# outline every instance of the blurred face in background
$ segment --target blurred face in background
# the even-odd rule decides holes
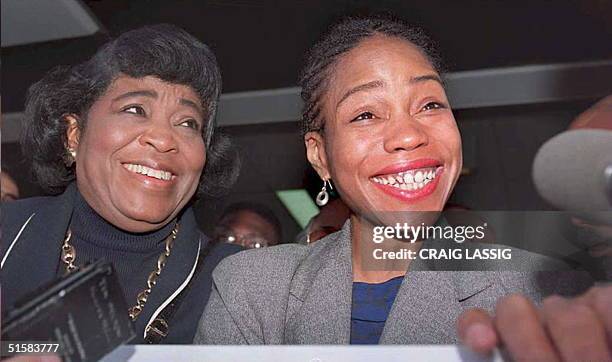
[[[17,185],[15,181],[5,172],[0,172],[0,179],[1,201],[5,202],[8,201],[13,201],[19,198],[19,190]]]
[[[214,233],[214,239],[218,241],[236,244],[240,245],[246,248],[260,248],[275,245],[280,242],[279,237],[276,232],[274,225],[255,212],[248,210],[239,210],[223,217],[219,222]]]
[[[341,199],[334,199],[321,208],[319,213],[312,218],[308,226],[307,235],[307,243],[314,242],[328,235],[339,231],[350,215],[350,211],[347,206],[343,203]]]

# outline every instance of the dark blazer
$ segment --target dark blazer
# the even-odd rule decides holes
[[[56,278],[61,267],[60,256],[61,245],[70,221],[77,187],[73,184],[60,196],[30,198],[2,204],[1,209],[2,242],[0,247],[3,313],[22,297],[40,286],[52,281]],[[143,337],[146,326],[166,307],[175,300],[178,291],[185,290],[181,303],[169,323],[169,333],[162,343],[191,343],[197,326],[197,322],[209,297],[212,271],[221,259],[242,249],[236,245],[220,244],[210,248],[206,257],[198,261],[200,251],[205,250],[210,240],[199,231],[192,209],[187,209],[180,217],[181,227],[168,261],[141,314],[134,324],[137,336],[133,343],[144,343]]]
[[[352,283],[351,239],[350,222],[346,222],[342,230],[310,245],[282,245],[270,248],[242,252],[223,260],[213,273],[213,290],[193,343],[201,344],[348,344],[350,340]],[[403,281],[387,320],[380,339],[380,344],[451,344],[457,341],[455,322],[460,313],[468,308],[477,307],[492,311],[499,297],[513,293],[521,293],[537,302],[550,293],[575,294],[586,289],[592,282],[588,274],[572,271],[558,271],[557,261],[515,248],[512,254],[516,268],[504,271],[441,271],[423,264],[414,272],[412,264]]]

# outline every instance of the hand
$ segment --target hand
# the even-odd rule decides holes
[[[590,255],[594,257],[612,257],[612,226],[604,225],[600,225],[592,224],[578,218],[572,217],[572,222],[575,226],[579,227],[583,230],[589,232],[597,238],[600,239],[599,244],[591,245],[588,246],[587,249]]]
[[[612,361],[612,285],[602,287],[594,287],[581,296],[569,299],[558,296],[552,296],[545,299],[541,307],[537,307],[523,295],[512,295],[501,299],[497,304],[494,318],[485,311],[480,309],[471,309],[461,314],[457,322],[458,334],[463,344],[479,354],[490,354],[496,347],[503,346],[514,361]]]

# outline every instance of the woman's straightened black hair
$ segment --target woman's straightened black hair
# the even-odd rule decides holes
[[[125,75],[136,78],[154,76],[167,82],[191,87],[199,97],[208,120],[201,133],[207,148],[207,160],[198,189],[198,195],[219,196],[229,189],[237,178],[240,164],[237,153],[226,136],[214,133],[216,112],[221,90],[221,75],[215,56],[207,46],[185,31],[173,25],[159,24],[126,32],[101,47],[91,59],[78,65],[56,68],[29,88],[25,108],[25,129],[22,136],[22,149],[31,165],[34,178],[50,194],[61,193],[75,178],[75,168],[66,166],[67,123],[65,118],[68,114],[76,116],[81,133],[86,127],[88,111],[118,76]]]
[[[322,131],[325,121],[321,116],[321,100],[327,88],[330,76],[334,66],[342,56],[354,48],[367,38],[378,35],[400,38],[409,42],[416,46],[430,62],[436,71],[441,72],[441,63],[437,51],[430,40],[421,29],[409,25],[389,15],[378,15],[374,16],[352,17],[345,18],[334,24],[310,50],[307,55],[306,60],[299,79],[299,84],[302,88],[301,95],[304,105],[302,111],[302,134],[312,131]]]

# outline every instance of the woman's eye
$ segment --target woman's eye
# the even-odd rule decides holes
[[[140,106],[134,105],[133,105],[123,108],[122,112],[139,115],[141,116],[145,116],[146,114],[145,110]]]
[[[369,112],[364,112],[360,114],[351,121],[352,122],[365,120],[372,119],[375,117],[373,113]]]
[[[196,120],[192,119],[188,119],[180,123],[180,125],[186,127],[191,128],[195,130],[199,130],[200,127],[198,122]]]
[[[437,109],[442,109],[446,107],[441,103],[437,102],[429,102],[421,109],[425,111]]]

